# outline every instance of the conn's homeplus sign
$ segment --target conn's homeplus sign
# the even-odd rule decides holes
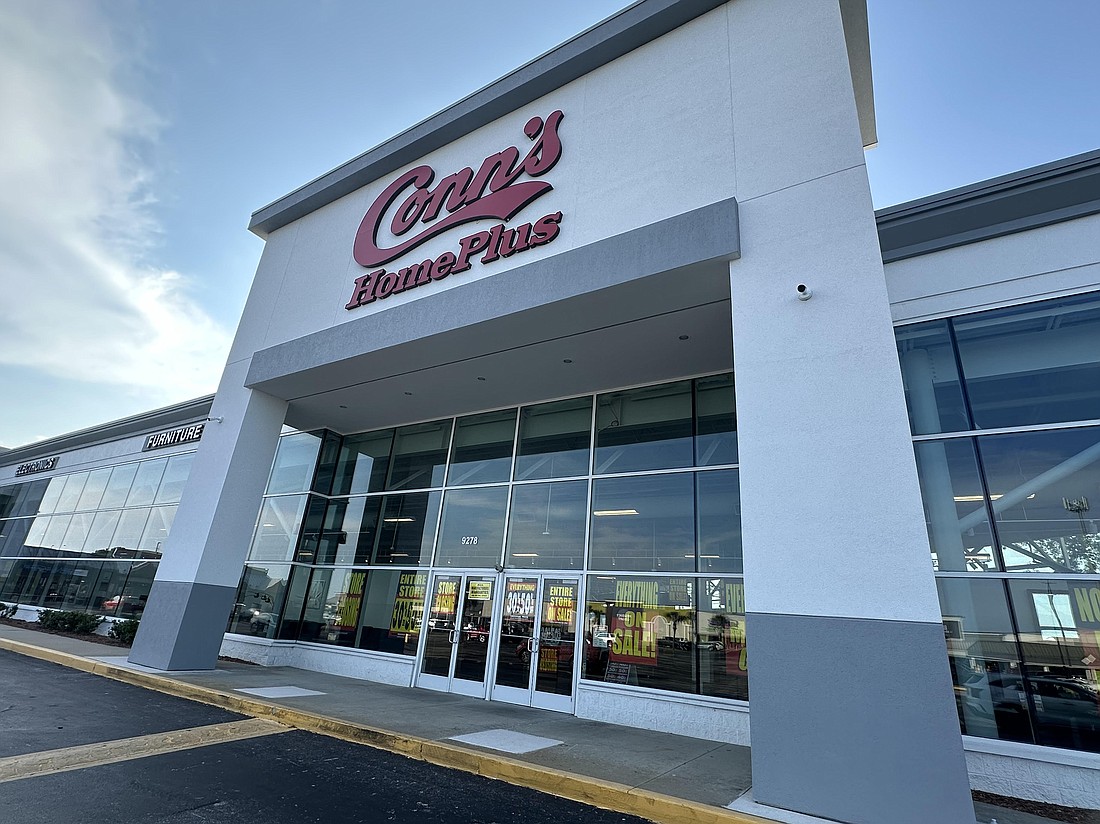
[[[161,432],[147,436],[141,451],[148,451],[200,440],[206,423],[202,422],[188,426]]]
[[[552,242],[558,235],[562,212],[551,212],[534,221],[509,228],[508,222],[527,206],[554,189],[548,181],[536,179],[551,171],[563,154],[558,130],[564,114],[558,109],[545,118],[535,116],[526,123],[522,132],[533,144],[524,152],[514,145],[485,158],[475,172],[471,166],[437,180],[435,171],[430,165],[420,165],[398,176],[386,187],[368,209],[354,238],[353,257],[358,264],[366,268],[381,267],[407,254],[434,237],[474,221],[495,220],[501,223],[458,239],[456,249],[410,265],[394,268],[378,268],[355,279],[353,292],[345,308],[349,310],[470,270],[476,261],[485,264]],[[380,234],[385,225],[398,241],[390,246],[380,246]]]

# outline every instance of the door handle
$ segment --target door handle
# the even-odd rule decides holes
[[[537,637],[532,637],[527,641],[528,651],[533,654],[538,651],[540,639]]]
[[[458,631],[456,627],[448,631],[448,639],[451,644],[456,644],[458,641]]]

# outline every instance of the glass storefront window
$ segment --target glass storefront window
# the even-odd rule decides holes
[[[85,545],[85,552],[89,554],[106,555],[113,544],[112,539],[114,535],[122,513],[117,510],[114,511],[102,511],[96,513],[92,522]]]
[[[940,571],[991,571],[999,568],[989,524],[986,493],[982,485],[973,441],[969,439],[955,439],[947,441],[923,441],[915,443],[915,452],[927,528],[935,570]]]
[[[258,528],[248,558],[254,561],[289,561],[293,556],[306,504],[306,496],[294,495],[266,499],[261,509]]]
[[[160,558],[163,552],[163,545],[167,538],[176,514],[177,506],[157,506],[151,509],[147,523],[137,547],[142,558]]]
[[[523,407],[520,411],[519,436],[515,473],[515,480],[534,480],[588,475],[591,455],[592,397],[582,398]]]
[[[133,558],[139,556],[138,546],[144,533],[150,510],[146,508],[123,510],[113,538],[110,553],[113,557],[124,558]]]
[[[93,513],[81,513],[73,516],[59,547],[63,553],[81,553],[94,517]]]
[[[696,693],[695,644],[696,635],[694,589],[691,578],[651,578],[631,576],[589,576],[586,612],[586,650],[583,677],[593,680],[688,693]]]
[[[45,480],[0,487],[0,519],[33,515],[39,511],[39,505],[49,485],[49,481]]]
[[[456,420],[447,483],[453,486],[500,482],[508,480],[510,475],[516,428],[516,408],[501,411],[461,417]]]
[[[1037,744],[1100,753],[1100,580],[1011,580],[1009,586],[1023,654],[1024,681],[1030,694]]]
[[[38,507],[38,513],[46,514],[50,514],[57,511],[57,503],[67,480],[66,476],[59,476],[50,479],[46,490]]]
[[[423,616],[428,573],[403,570],[372,570],[367,575],[367,584],[360,617],[356,644],[357,648],[411,656],[415,655]]]
[[[341,449],[333,486],[333,495],[353,495],[381,491],[384,487],[394,435],[391,429],[345,437]]]
[[[158,564],[150,561],[136,561],[131,565],[115,615],[122,618],[129,618],[140,619],[146,605]]]
[[[603,474],[689,467],[694,461],[692,430],[692,381],[682,381],[599,395],[596,400],[596,439],[595,474]]]
[[[1100,418],[1100,297],[1089,295],[1024,305],[954,318],[953,323],[975,427],[982,429],[1096,419]]]
[[[1100,504],[1100,428],[1084,428],[979,438],[978,445],[985,471],[1006,569],[1011,572],[1100,573],[1100,523],[1093,508]]]
[[[1024,688],[1016,638],[1006,599],[1004,581],[960,578],[940,578],[937,582],[958,713],[963,733],[981,737],[1033,743],[1027,698]]]
[[[447,461],[452,424],[451,419],[402,427],[396,430],[389,477],[386,488],[390,490],[417,489],[441,486]]]
[[[586,481],[568,481],[564,482],[519,485],[513,487],[507,548],[506,567],[522,569],[579,569],[583,563],[588,485]]]
[[[965,431],[971,428],[960,384],[954,350],[948,321],[944,320],[899,327],[895,332],[911,427],[915,435],[955,431]]]
[[[236,599],[226,631],[270,638],[274,637],[283,602],[290,570],[289,565],[248,566],[244,570]]]
[[[138,463],[132,463],[114,467],[99,506],[104,509],[116,508],[124,506],[138,469]]]
[[[443,511],[435,562],[436,566],[465,567],[493,567],[501,562],[505,522],[509,489],[505,487],[450,490],[446,494],[443,504]]]
[[[157,504],[171,504],[179,502],[195,457],[194,452],[170,458],[161,480],[160,486],[153,502]]]
[[[42,538],[41,545],[44,549],[57,550],[61,548],[64,536],[72,520],[72,515],[57,515],[50,519]]]
[[[145,461],[138,464],[137,472],[126,501],[126,506],[130,507],[139,506],[147,506],[153,503],[158,488],[167,463],[167,458]]]
[[[19,518],[4,521],[0,521],[0,557],[14,557],[26,554],[23,549],[29,531],[35,519],[27,518]]]
[[[277,622],[277,631],[274,636],[282,640],[297,640],[301,629],[303,610],[305,609],[311,574],[311,568],[303,566],[294,566],[291,571],[281,620]]]
[[[99,507],[112,471],[109,467],[90,472],[79,499],[76,508],[81,511],[94,510]]]
[[[277,449],[267,489],[268,494],[277,494],[303,492],[309,489],[316,469],[318,454],[321,444],[321,438],[317,433],[301,432],[281,437]]]
[[[300,627],[299,640],[343,646],[354,646],[366,576],[366,572],[341,569],[314,569],[310,580]]]
[[[748,658],[745,627],[746,623],[743,579],[738,578],[699,579],[698,613],[697,662],[701,694],[748,701]]]
[[[131,566],[130,562],[104,561],[99,563],[99,570],[87,608],[91,611],[115,615],[123,608],[133,613],[134,608],[139,605],[144,609],[144,604],[140,600],[135,604],[124,600],[123,595],[124,588]]]
[[[370,561],[375,564],[426,565],[431,562],[442,495],[439,491],[385,496],[382,510],[381,528],[376,552]]]
[[[52,516],[38,516],[34,520],[29,530],[24,543],[24,549],[20,554],[28,556],[35,556],[41,554],[41,550],[45,548],[45,535],[52,519]]]
[[[728,572],[739,573],[743,571],[743,558],[740,511],[739,479],[737,469],[697,473],[695,477],[696,487],[696,542],[698,557],[698,572]]]
[[[734,382],[732,373],[695,380],[695,466],[714,466],[738,463]]]
[[[88,476],[87,471],[68,475],[56,505],[55,512],[66,513],[75,511]]]
[[[594,480],[589,567],[593,569],[651,571],[696,571],[694,473],[668,474]]]

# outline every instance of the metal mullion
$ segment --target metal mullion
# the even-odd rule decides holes
[[[913,442],[922,442],[936,440],[954,439],[992,435],[1021,434],[1046,431],[1096,427],[1100,425],[1100,419],[1089,419],[1079,421],[1061,422],[1013,427],[1002,427],[985,430],[970,429],[963,431],[939,433],[932,433],[913,436]]]

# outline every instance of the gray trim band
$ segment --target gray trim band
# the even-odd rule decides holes
[[[443,333],[474,328],[476,324],[666,272],[712,261],[727,261],[740,257],[737,201],[731,198],[649,225],[451,289],[438,292],[254,353],[244,384],[280,396],[278,388],[262,384],[312,369]],[[347,282],[349,297],[354,283]]]
[[[973,824],[974,816],[942,624],[849,618],[751,613],[746,615],[749,661],[753,795],[756,802],[838,821],[902,824]]]
[[[238,587],[174,581],[154,580],[136,638],[128,658],[131,663],[163,670],[202,670],[215,668],[223,637]]]
[[[877,211],[876,218],[884,264],[891,262],[1044,226],[1100,212],[1100,149]]]
[[[724,4],[726,0],[642,0],[534,60],[369,151],[253,213],[249,229],[261,237],[324,206],[537,99]]]

